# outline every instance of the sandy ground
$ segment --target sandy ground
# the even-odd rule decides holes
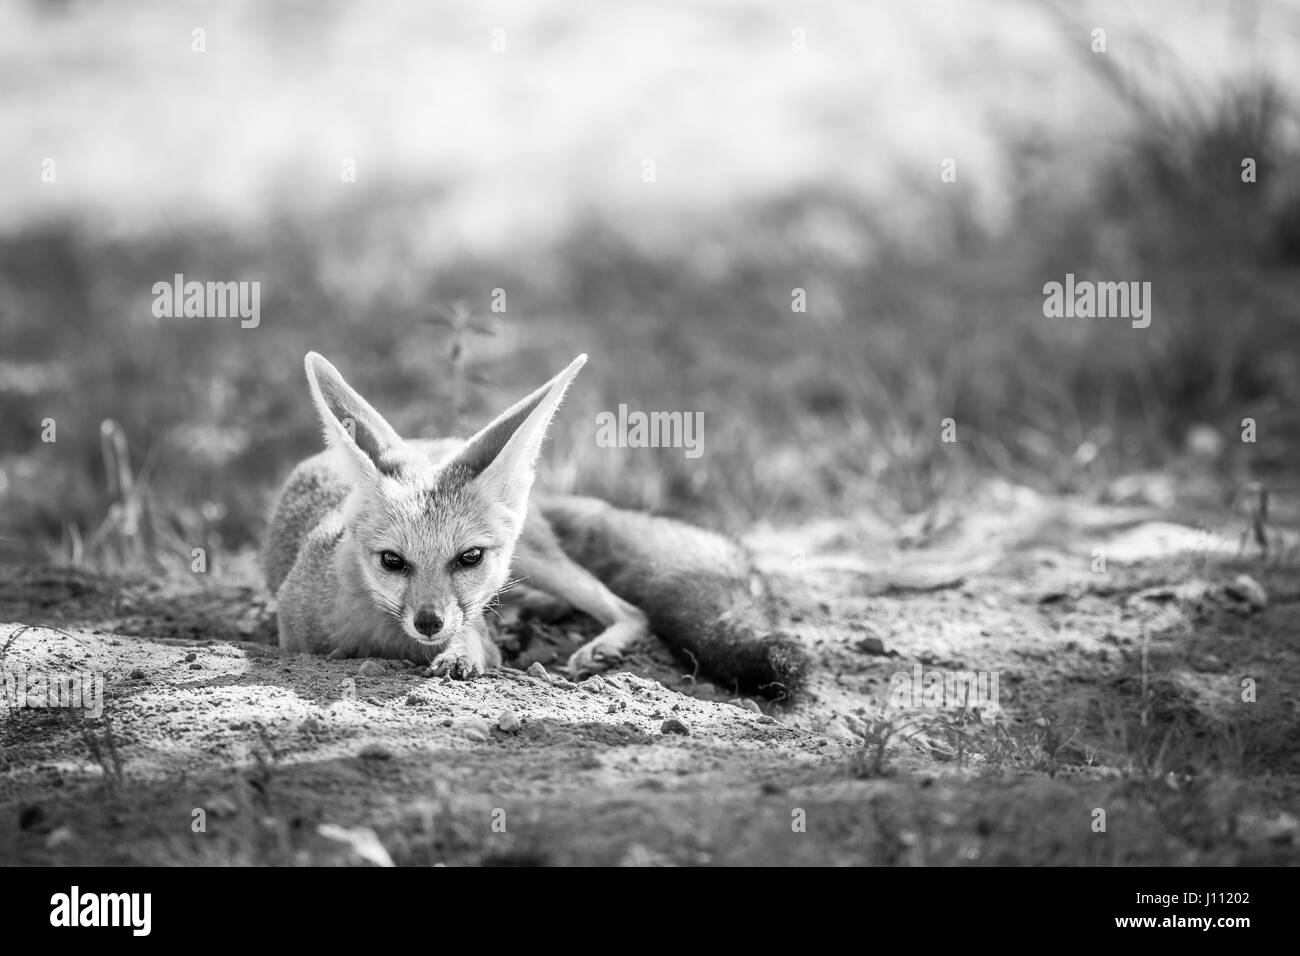
[[[4,706],[0,727],[0,863],[849,864],[1297,863],[1300,780],[1300,595],[1295,498],[1274,494],[1267,557],[1254,541],[1241,548],[1242,519],[1192,490],[1159,508],[1139,491],[1130,505],[1051,497],[999,484],[959,511],[945,505],[901,527],[868,515],[794,528],[757,527],[747,540],[780,596],[786,626],[805,639],[817,662],[809,688],[797,701],[752,703],[698,678],[659,645],[639,649],[615,671],[574,683],[558,675],[558,661],[592,629],[590,621],[509,621],[503,636],[511,668],[465,684],[426,676],[412,666],[283,655],[273,645],[274,611],[255,587],[173,585],[52,568],[6,570],[0,606],[0,668],[36,683],[45,673],[103,675],[103,716],[90,718],[75,709]],[[970,670],[998,675],[997,713],[953,706],[891,706],[891,678]]]

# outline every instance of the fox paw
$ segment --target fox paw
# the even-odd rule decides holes
[[[442,651],[429,665],[430,676],[449,676],[455,680],[468,680],[484,674],[486,669],[484,662],[473,659],[463,647],[455,647]]]
[[[603,671],[621,661],[624,655],[622,645],[616,642],[607,642],[597,638],[584,645],[570,656],[567,665],[568,673],[575,678],[582,675]]]
[[[619,662],[629,648],[649,635],[648,623],[640,612],[633,607],[626,618],[618,621],[577,650],[568,660],[569,675],[576,678],[585,673],[592,673],[604,670]]]

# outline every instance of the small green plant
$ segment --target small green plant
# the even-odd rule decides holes
[[[886,765],[888,744],[895,738],[909,739],[921,730],[913,718],[906,717],[899,719],[874,718],[866,722],[863,747],[850,756],[850,770],[853,776],[860,779],[885,776],[888,772]]]
[[[65,717],[76,730],[91,757],[101,769],[105,789],[112,793],[121,788],[126,780],[125,774],[110,716],[105,712],[99,720],[103,728],[102,734],[96,732],[90,719],[71,710],[64,710]]]
[[[488,378],[469,369],[471,344],[475,336],[492,336],[496,334],[496,329],[491,320],[485,317],[474,315],[465,303],[459,301],[451,307],[438,307],[429,320],[432,324],[452,330],[447,356],[451,373],[453,419],[451,423],[451,434],[463,434],[469,406],[468,402],[469,386],[486,387],[491,384]]]
[[[166,507],[153,492],[150,476],[155,456],[151,447],[138,471],[132,467],[130,448],[125,430],[113,419],[104,419],[99,427],[100,443],[105,476],[103,517],[88,536],[73,522],[64,523],[60,543],[48,551],[52,561],[107,572],[148,572],[181,577],[189,574],[192,549],[198,544],[208,547],[209,520],[200,510]]]

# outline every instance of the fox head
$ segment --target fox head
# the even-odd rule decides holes
[[[522,529],[536,462],[547,428],[568,387],[587,358],[581,354],[559,375],[507,410],[466,442],[408,443],[345,380],[327,360],[312,351],[304,360],[310,390],[339,470],[351,489],[343,507],[345,532],[352,539],[346,551],[358,561],[359,580],[384,615],[407,636],[436,653],[481,616],[485,608],[506,583],[515,546]]]

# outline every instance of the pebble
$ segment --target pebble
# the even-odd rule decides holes
[[[392,758],[393,754],[389,749],[380,744],[375,743],[364,746],[360,751],[358,755],[363,759],[374,760],[387,760]]]
[[[395,866],[390,855],[373,829],[363,827],[347,828],[333,824],[320,824],[316,830],[320,836],[337,844],[341,849],[345,848],[357,860],[382,867],[390,867]]]
[[[548,673],[544,665],[540,661],[535,661],[527,668],[527,674],[532,677],[542,679],[548,678]]]
[[[218,794],[209,798],[202,803],[200,807],[215,817],[222,818],[234,817],[238,812],[238,806],[233,799],[226,795]]]
[[[65,825],[56,828],[48,835],[45,841],[46,848],[50,850],[54,850],[58,848],[75,842],[75,835],[71,828]]]
[[[855,643],[855,647],[860,651],[867,654],[882,656],[886,654],[885,646],[882,640],[878,637],[870,636],[872,637],[866,637]]]
[[[359,669],[359,674],[363,676],[375,676],[383,674],[388,668],[379,660],[369,659],[362,663]]]
[[[1196,670],[1205,673],[1220,673],[1224,668],[1223,661],[1215,655],[1211,654],[1207,654],[1199,658],[1193,658],[1192,665]]]
[[[466,736],[476,740],[485,741],[489,740],[491,736],[491,730],[487,722],[478,716],[458,719],[453,723],[453,727],[459,730]]]
[[[606,685],[605,681],[598,675],[593,675],[580,684],[581,689],[594,693],[600,693],[605,689]]]
[[[1185,436],[1185,446],[1188,452],[1194,456],[1211,462],[1221,457],[1224,446],[1224,440],[1217,430],[1212,426],[1202,423],[1198,423],[1189,427]]]
[[[130,679],[141,680],[145,679],[147,675],[142,669],[136,668],[131,671],[129,675]]]
[[[497,726],[501,731],[511,733],[517,732],[521,728],[521,723],[519,719],[511,710],[507,709],[502,713],[497,722]]]
[[[1295,842],[1297,837],[1300,833],[1300,823],[1294,815],[1281,811],[1276,818],[1254,820],[1250,821],[1253,825],[1247,828],[1251,831],[1257,832],[1263,837],[1276,844],[1289,844]]]
[[[1229,593],[1247,602],[1253,610],[1262,610],[1267,606],[1268,602],[1267,594],[1261,585],[1248,575],[1242,574],[1237,577],[1229,588]]]
[[[196,661],[197,657],[196,653],[188,653],[184,659],[186,663]]]
[[[660,729],[662,734],[690,735],[690,730],[686,725],[676,718],[669,718],[663,721]]]

